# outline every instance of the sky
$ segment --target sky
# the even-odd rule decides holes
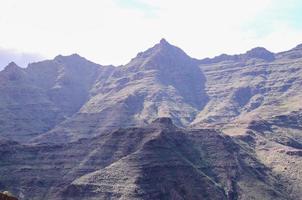
[[[12,49],[1,49],[0,47],[0,70],[1,70],[11,62],[15,62],[18,66],[22,67],[26,67],[27,66],[29,62],[33,62],[38,61],[45,59],[46,58],[38,54],[33,54],[22,52]]]
[[[180,47],[192,57],[201,58],[217,56],[223,53],[232,54],[242,53],[256,46],[262,46],[273,52],[285,51],[302,43],[302,0],[296,0],[168,0],[25,0],[0,0],[0,48],[41,55],[45,58],[52,58],[59,54],[66,55],[77,53],[86,58],[103,65],[111,64],[118,65],[125,64],[139,52],[143,51],[157,43],[164,37],[170,43]]]

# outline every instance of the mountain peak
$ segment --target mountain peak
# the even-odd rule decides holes
[[[5,68],[3,72],[5,73],[8,79],[8,80],[13,81],[21,80],[24,76],[24,70],[20,67],[14,62],[10,62]]]
[[[249,54],[262,53],[272,53],[265,48],[263,47],[256,47],[254,48],[253,48],[245,53]]]
[[[162,38],[159,43],[158,43],[153,47],[158,47],[155,49],[166,50],[170,50],[168,51],[172,50],[173,52],[173,48],[175,51],[175,49],[179,49],[179,48],[169,43],[166,39]]]
[[[145,51],[138,53],[136,57],[132,59],[128,65],[129,66],[130,66],[137,65],[135,66],[146,65],[151,66],[150,63],[151,62],[156,65],[165,63],[177,62],[180,60],[187,60],[191,59],[184,51],[177,47],[169,43],[164,39],[165,38],[161,39],[159,43],[155,44],[154,46],[150,48]]]
[[[14,62],[10,62],[5,68],[6,72],[7,71],[17,70],[21,68]]]
[[[163,37],[160,41],[160,44],[163,45],[170,45],[166,39],[164,38]]]
[[[273,53],[269,51],[263,47],[257,47],[255,48],[254,48],[246,52],[246,55],[251,58],[258,58],[268,61],[273,61],[275,58],[274,53]]]

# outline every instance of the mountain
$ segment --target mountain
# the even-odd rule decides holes
[[[240,134],[244,133],[250,122],[255,119],[270,118],[277,114],[286,114],[300,109],[302,72],[301,67],[302,50],[299,46],[289,51],[275,54],[263,48],[255,48],[244,54],[230,56],[224,55],[210,59],[197,60],[190,57],[180,49],[162,39],[159,43],[144,52],[140,53],[127,64],[119,67],[97,65],[77,55],[65,56],[58,56],[54,59],[31,64],[26,69],[10,69],[10,65],[0,73],[1,88],[2,98],[2,126],[0,132],[2,136],[21,142],[27,142],[30,138],[31,142],[63,142],[74,141],[83,137],[94,137],[105,131],[124,127],[145,125],[160,117],[170,117],[180,127],[199,127],[219,128],[230,134]],[[18,80],[7,78],[16,75],[20,76]],[[15,125],[10,123],[14,121],[21,121]]]
[[[256,158],[230,138],[212,130],[201,130],[181,129],[174,126],[170,118],[159,118],[149,125],[141,128],[126,128],[104,134],[92,139],[83,139],[73,143],[54,145],[24,145],[14,142],[6,141],[2,142],[0,174],[1,178],[0,185],[6,185],[5,189],[12,191],[25,199],[171,199],[258,199],[262,198],[269,199],[290,199],[289,194],[280,185],[279,181],[268,168],[259,162]]]
[[[177,125],[182,126],[188,125],[194,120],[194,116],[204,107],[208,100],[204,90],[205,78],[196,61],[188,56],[180,49],[171,45],[163,39],[160,43],[144,52],[140,53],[126,65],[121,67],[101,67],[75,55],[65,57],[59,56],[52,60],[34,63],[23,70],[28,78],[27,83],[17,83],[29,90],[35,88],[43,93],[39,97],[43,96],[44,104],[50,104],[35,109],[36,118],[31,114],[29,121],[35,123],[25,132],[34,142],[59,142],[74,141],[82,137],[93,137],[102,132],[123,126],[141,125],[149,123],[158,117],[171,117]],[[3,128],[3,132],[8,132],[4,136],[17,141],[24,142],[22,138],[17,138],[26,129],[19,124],[10,128]],[[25,115],[34,111],[25,111],[23,116],[22,112],[13,119],[4,119],[10,122],[15,120],[24,119]],[[4,92],[9,96],[14,92]],[[28,107],[21,103],[20,108]],[[35,104],[39,107],[43,102]],[[75,108],[67,111],[70,106]],[[9,80],[4,82],[17,82]],[[38,102],[34,98],[32,102]],[[46,119],[39,117],[44,115]],[[10,102],[14,101],[12,96]],[[25,126],[31,124],[26,122]]]
[[[243,54],[233,55],[223,54],[214,58],[198,59],[192,58],[179,48],[162,39],[159,43],[139,54],[124,66],[104,66],[91,62],[76,54],[68,56],[58,56],[53,59],[29,64],[27,68],[21,68],[11,62],[0,74],[0,141],[2,149],[0,151],[0,189],[11,191],[21,199],[186,199],[301,199],[302,193],[302,152],[302,46],[300,45],[290,50],[278,53],[273,53],[262,47],[256,47]]]
[[[49,60],[31,64],[25,69],[19,67],[14,63],[10,63],[0,74],[0,90],[1,94],[0,101],[0,124],[2,124],[0,130],[1,136],[18,141],[26,141],[36,136],[53,128],[58,124],[79,110],[89,97],[89,90],[97,79],[101,79],[109,72],[112,67],[102,67],[83,58],[77,55],[73,55],[66,57],[58,56],[53,60]]]
[[[195,119],[192,125],[201,127],[209,125],[231,130],[226,132],[233,132],[232,125],[238,130],[238,126],[247,127],[251,120],[260,119],[269,119],[276,115],[286,114],[301,109],[302,105],[300,102],[301,96],[302,80],[301,55],[302,49],[296,48],[289,51],[273,54],[262,48],[256,48],[243,55],[228,56],[217,62],[217,58],[207,60],[206,64],[202,59],[199,64],[205,75],[207,81],[206,86],[206,90],[210,100],[206,106]]]
[[[189,57],[180,49],[171,45],[163,39],[160,43],[142,53],[140,53],[126,65],[115,69],[106,80],[98,80],[94,87],[90,90],[91,94],[90,98],[74,116],[41,137],[37,141],[45,141],[44,137],[46,136],[48,141],[59,142],[69,140],[73,141],[81,137],[94,136],[104,131],[119,127],[141,125],[149,123],[158,117],[171,117],[179,126],[188,125],[194,118],[195,114],[207,103],[207,96],[203,89],[205,80],[201,71],[194,60]]]

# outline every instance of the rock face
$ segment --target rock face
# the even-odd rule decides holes
[[[27,68],[21,68],[11,62],[0,74],[0,189],[11,191],[21,199],[275,199],[301,199],[302,193],[302,150],[302,45],[285,52],[273,53],[259,46],[243,54],[233,55],[223,54],[217,57],[200,60],[189,57],[186,53],[163,39],[153,47],[140,53],[127,64],[119,67],[97,65],[76,54],[68,56],[58,56],[53,59],[30,64]]]
[[[92,139],[83,139],[74,143],[55,145],[23,145],[13,142],[3,141],[0,150],[1,157],[0,174],[1,178],[0,185],[13,192],[20,195],[21,199],[167,199],[289,199],[288,193],[281,187],[276,187],[278,180],[271,173],[269,169],[262,164],[252,155],[230,138],[212,130],[186,129],[181,129],[174,126],[170,118],[161,118],[143,128],[130,128],[122,129],[102,135]]]

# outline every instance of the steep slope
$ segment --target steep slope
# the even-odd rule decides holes
[[[180,49],[162,39],[159,44],[139,54],[126,65],[118,67],[97,65],[75,54],[70,56],[58,56],[54,59],[31,64],[25,69],[19,67],[14,63],[10,63],[0,74],[0,190],[11,191],[22,199],[159,199],[301,199],[302,183],[301,167],[302,131],[301,117],[302,103],[302,46],[300,45],[288,51],[275,54],[259,47],[238,55],[223,55],[210,59],[197,60],[191,58]],[[179,128],[175,128],[169,118],[162,118],[149,125],[157,117],[170,117]],[[233,138],[221,134],[214,130],[201,128],[209,128],[220,129]]]
[[[282,186],[278,184],[278,180],[271,174],[270,170],[260,163],[249,152],[233,141],[230,137],[224,136],[212,130],[188,130],[176,128],[169,118],[161,118],[144,128],[127,128],[105,134],[92,139],[83,139],[77,142],[63,145],[21,145],[15,142],[6,141],[2,140],[0,152],[0,174],[1,178],[0,189],[9,190],[18,195],[20,199],[123,199],[255,199],[290,199]]]
[[[232,56],[225,55],[211,59],[207,59],[200,61],[200,65],[206,77],[206,90],[210,100],[206,106],[199,114],[191,125],[198,127],[207,126],[219,128],[228,129],[233,133],[235,128],[240,133],[239,127],[246,128],[251,120],[260,119],[268,119],[276,115],[284,114],[301,109],[302,107],[301,101],[302,95],[301,91],[302,87],[302,50],[299,46],[289,51],[274,54],[262,48],[256,48],[244,54]]]
[[[257,156],[265,165],[271,168],[273,173],[280,178],[280,182],[286,183],[288,192],[293,199],[301,199],[302,193],[302,155],[302,110],[283,115],[276,116],[271,119],[258,121],[252,121],[248,127],[249,129],[248,134],[254,138],[254,144],[252,145]]]
[[[301,109],[302,67],[302,50],[300,45],[291,50],[275,54],[263,48],[258,47],[239,55],[223,55],[210,59],[197,60],[191,58],[180,49],[170,44],[164,39],[153,47],[139,54],[126,65],[118,67],[103,67],[88,61],[75,54],[67,57],[59,56],[52,60],[31,64],[27,69],[5,70],[0,73],[1,90],[3,94],[1,101],[1,114],[2,125],[0,135],[6,137],[20,141],[47,142],[69,142],[85,137],[93,137],[108,130],[146,124],[159,117],[171,117],[178,126],[209,127],[222,129],[229,134],[241,134],[246,132],[249,123],[256,119],[269,119],[278,114],[283,114]],[[17,76],[14,71],[19,71]]]
[[[51,129],[59,123],[63,121],[79,110],[82,105],[86,102],[89,96],[89,91],[97,78],[99,79],[109,71],[112,67],[103,67],[88,61],[77,55],[73,55],[68,57],[59,56],[54,59],[31,64],[25,69],[19,67],[14,63],[10,63],[4,70],[0,72],[0,103],[0,136],[23,142],[25,142],[34,137]]]
[[[0,90],[1,94],[0,99],[0,132],[2,137],[4,137],[20,141],[24,141],[34,136],[40,132],[43,132],[49,129],[63,118],[56,106],[49,101],[44,91],[32,84],[29,75],[26,70],[19,67],[14,63],[10,63],[0,74]]]
[[[92,137],[110,129],[119,127],[141,125],[149,123],[158,117],[171,117],[178,126],[187,126],[194,120],[195,116],[205,105],[208,100],[207,94],[204,92],[205,79],[195,60],[191,58],[180,49],[170,44],[163,39],[153,47],[144,52],[140,53],[126,65],[117,68],[109,76],[106,80],[98,80],[91,91],[91,96],[89,100],[73,117],[65,121],[49,132],[34,140],[36,142],[46,141],[51,142],[57,142],[74,141],[82,137]]]

